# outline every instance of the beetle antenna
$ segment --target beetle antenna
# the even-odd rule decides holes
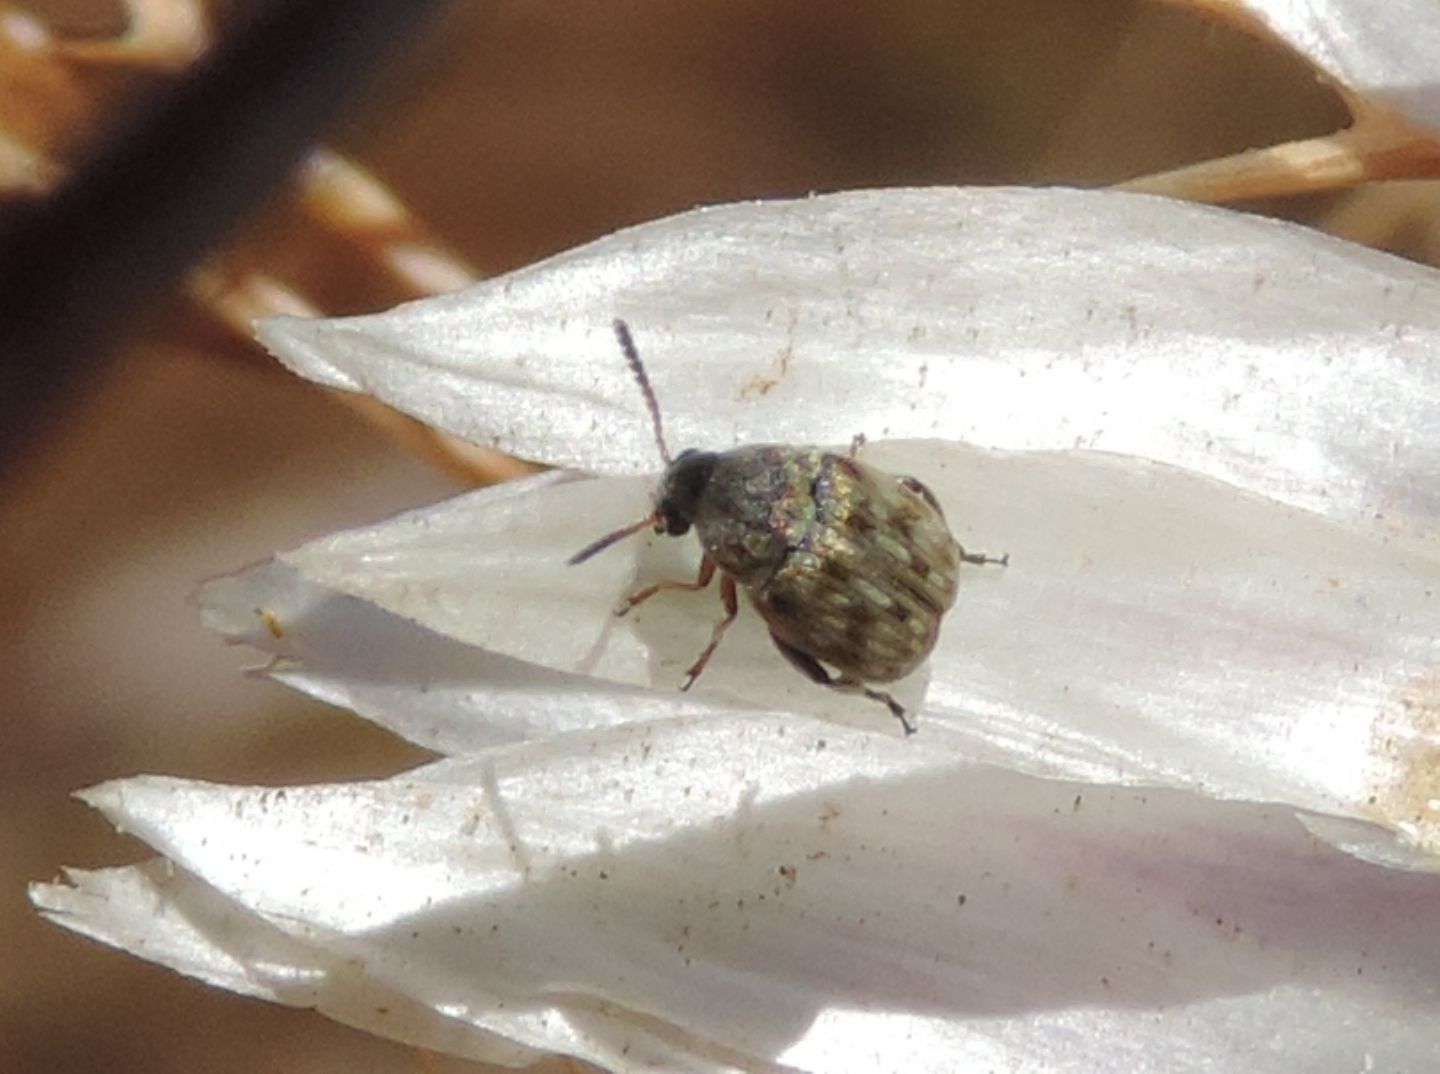
[[[673,461],[664,438],[660,409],[656,398],[626,322],[618,318],[613,321],[614,332],[645,398],[651,415],[656,441],[663,460],[667,466]]]
[[[600,538],[585,547],[567,560],[567,565],[577,565],[582,563],[621,540],[650,526],[656,525],[658,514],[653,512],[637,522],[630,524]]]

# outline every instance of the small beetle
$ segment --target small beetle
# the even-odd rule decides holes
[[[591,543],[567,561],[578,565],[626,537],[647,528],[677,537],[695,528],[704,552],[695,581],[663,580],[634,593],[615,614],[622,616],[664,589],[704,590],[719,570],[724,613],[681,688],[690,689],[738,613],[737,586],[744,586],[782,655],[817,684],[864,695],[887,705],[909,735],[915,730],[899,701],[865,684],[893,682],[914,670],[933,650],[943,616],[955,601],[959,563],[1008,565],[1008,557],[966,552],[951,534],[933,493],[914,477],[891,475],[854,458],[865,439],[857,435],[846,455],[815,448],[759,444],[716,453],[688,448],[672,459],[664,439],[659,406],[625,321],[615,320],[613,330],[645,398],[665,468],[651,514]]]

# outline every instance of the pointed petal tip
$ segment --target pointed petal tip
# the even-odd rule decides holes
[[[1440,848],[1419,843],[1404,832],[1385,827],[1373,822],[1356,818],[1301,812],[1296,816],[1309,833],[1318,840],[1356,859],[1373,865],[1409,872],[1440,874]]]
[[[293,372],[322,385],[352,391],[364,391],[364,385],[356,378],[346,373],[327,356],[327,352],[336,351],[336,319],[305,317],[286,314],[260,319],[255,324],[255,336],[268,352]]]
[[[121,799],[119,788],[120,780],[110,780],[73,791],[71,796],[84,804],[100,812],[108,815],[109,811],[119,807]]]

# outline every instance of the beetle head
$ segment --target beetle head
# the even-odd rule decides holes
[[[655,532],[676,536],[684,535],[691,528],[700,500],[703,496],[719,456],[713,452],[686,449],[670,463],[661,482],[656,499]]]
[[[666,469],[656,496],[654,510],[644,518],[598,539],[571,557],[568,563],[574,565],[583,562],[617,542],[650,526],[655,532],[676,536],[683,535],[691,528],[695,513],[715,465],[716,454],[689,449],[672,459],[665,441],[658,403],[625,321],[617,319],[613,324],[615,335],[644,397],[650,414],[655,440]]]

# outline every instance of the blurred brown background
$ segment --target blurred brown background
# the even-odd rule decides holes
[[[377,309],[423,289],[386,259],[396,242],[419,242],[480,274],[500,273],[628,224],[707,202],[874,185],[968,182],[1106,183],[1254,146],[1327,133],[1346,124],[1344,107],[1307,67],[1269,46],[1171,5],[1095,0],[909,1],[885,4],[736,0],[594,4],[443,2],[385,60],[352,60],[358,90],[317,131],[300,93],[217,107],[196,129],[253,155],[286,142],[248,121],[270,105],[298,146],[314,136],[375,175],[404,216],[375,228],[286,184],[197,173],[178,191],[157,172],[143,231],[36,264],[61,276],[84,260],[86,289],[48,309],[58,283],[36,270],[0,300],[0,325],[17,329],[5,359],[37,402],[10,420],[0,481],[0,709],[6,744],[0,752],[0,1067],[8,1071],[401,1071],[450,1069],[450,1062],[361,1035],[317,1016],[218,993],[40,922],[25,903],[24,883],[54,877],[62,865],[109,865],[145,854],[68,796],[74,788],[138,771],[273,784],[388,774],[421,756],[365,724],[240,673],[248,658],[202,632],[189,599],[198,582],[327,530],[384,516],[506,471],[492,459],[439,462],[422,435],[289,378],[244,338],[245,280],[271,279],[326,313]],[[164,103],[285,0],[241,5],[152,0],[132,6],[173,39],[125,52],[126,9],[100,0],[0,5],[0,161],[0,261],[42,232],[25,229],[67,184],[164,119]],[[1413,182],[1266,206],[1423,259],[1437,259],[1435,185]],[[288,47],[247,54],[249,81],[264,86],[282,63],[307,86],[306,57],[326,55],[323,44],[293,34]],[[60,323],[90,294],[124,298],[91,329],[71,333]],[[183,241],[168,233],[169,197],[201,206]],[[187,57],[184,35],[193,24],[204,38]]]

